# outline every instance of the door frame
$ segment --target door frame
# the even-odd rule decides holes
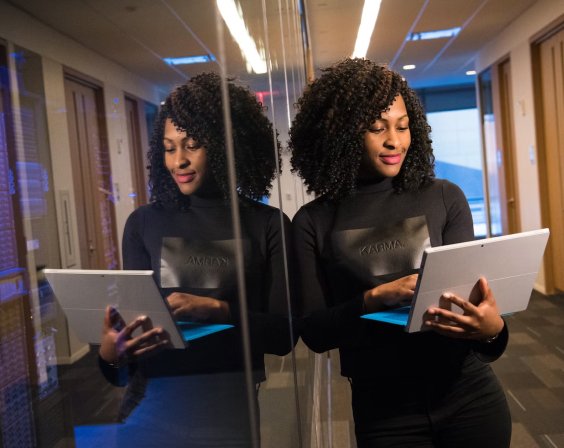
[[[142,177],[144,186],[147,186],[149,181],[149,173],[147,167],[149,163],[147,156],[147,152],[149,148],[149,142],[147,125],[145,115],[145,101],[131,94],[124,92],[124,101],[132,101],[135,105],[138,129],[137,129],[141,150],[141,154],[131,154],[135,149],[132,142],[129,142],[129,155],[131,167],[131,173],[132,177],[131,182],[132,187],[136,190],[136,208],[149,203],[148,193],[147,188],[143,188],[142,192],[137,191],[139,184],[139,177]],[[124,107],[127,115],[127,106]],[[129,121],[128,115],[125,122]]]
[[[541,213],[541,222],[543,228],[550,228],[550,218],[549,183],[546,175],[548,168],[548,161],[545,137],[544,109],[542,93],[541,52],[540,48],[542,43],[551,37],[564,29],[564,15],[562,15],[541,30],[529,39],[531,54],[534,100],[535,128],[537,155],[537,168],[538,172]],[[549,237],[543,260],[545,283],[545,294],[550,295],[558,292],[555,287],[553,255],[553,249],[551,240]]]
[[[108,155],[110,155],[104,98],[103,83],[91,77],[66,66],[63,66],[63,73],[64,81],[68,80],[82,85],[89,88],[93,89],[94,93],[97,112],[97,121],[99,136],[99,144]],[[115,269],[120,270],[120,249],[118,240],[115,203],[110,204],[110,214],[112,221],[112,236],[117,252]],[[71,150],[71,162],[73,169],[73,173],[79,172],[80,164]],[[80,251],[81,266],[89,266],[88,254]],[[79,199],[75,193],[75,208],[77,215],[82,208],[78,203]],[[100,229],[98,227],[98,223],[95,223],[95,230],[98,241],[102,241]],[[75,185],[79,182],[73,174],[73,182],[76,193],[81,190]],[[104,251],[98,250],[97,263],[101,264],[101,253]],[[85,232],[79,226],[78,232]],[[110,171],[113,172],[110,159]]]
[[[505,98],[505,94],[504,87],[511,89],[511,86],[505,86],[502,73],[502,65],[511,62],[510,58],[506,57],[496,63],[492,68],[492,87],[494,114],[500,118],[495,120],[497,150],[501,152],[501,166],[498,166],[498,171],[500,187],[500,200],[502,203],[502,220],[503,234],[518,233],[521,231],[521,224],[519,190],[517,163],[517,157],[514,144],[515,138],[513,120],[513,106],[510,98]],[[508,183],[511,183],[514,193],[513,202],[515,205],[515,222],[511,224],[509,219],[507,189]]]

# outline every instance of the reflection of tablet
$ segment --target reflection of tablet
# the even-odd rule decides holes
[[[195,339],[231,327],[230,325],[197,324],[179,325],[172,316],[152,277],[153,271],[73,270],[44,269],[45,275],[56,297],[67,317],[69,325],[83,342],[100,345],[105,311],[108,305],[117,309],[127,324],[144,314],[150,318],[154,327],[161,327],[170,334],[172,343],[175,348],[186,348],[188,340]],[[136,336],[141,331],[137,329]]]
[[[407,326],[404,330],[411,333],[429,329],[424,324],[424,315],[429,308],[436,307],[444,308],[462,314],[462,309],[440,301],[441,294],[448,292],[455,294],[476,304],[480,298],[477,282],[482,276],[487,280],[502,315],[526,310],[549,236],[549,229],[540,230],[457,244],[426,249],[424,253],[412,305],[408,307],[362,316],[363,318]]]

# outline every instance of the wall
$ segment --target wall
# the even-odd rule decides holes
[[[539,187],[539,175],[537,167],[536,146],[536,126],[534,112],[534,97],[530,38],[564,14],[564,2],[560,0],[539,0],[500,33],[498,37],[487,44],[477,55],[475,67],[478,73],[505,57],[509,56],[511,63],[513,104],[517,172],[521,205],[521,222],[523,231],[536,230],[542,228],[541,217]],[[541,292],[545,292],[545,285],[544,274],[541,267],[536,283],[535,288]],[[535,163],[532,163],[529,153],[532,145]]]
[[[57,211],[60,236],[63,228],[59,194],[60,190],[69,190],[71,197],[71,203],[74,209],[74,190],[71,177],[70,148],[66,111],[63,71],[64,65],[98,80],[103,84],[109,146],[114,186],[120,197],[116,202],[116,217],[120,250],[123,229],[127,218],[133,210],[133,200],[128,196],[132,188],[132,182],[129,162],[128,139],[125,114],[124,91],[139,98],[158,105],[164,95],[156,86],[107,59],[81,45],[11,5],[0,1],[0,38],[23,47],[42,56],[46,97],[47,117],[57,205]],[[74,219],[73,233],[75,247],[78,248],[78,233]],[[74,268],[80,268],[80,257],[78,256]],[[61,237],[61,254],[65,253]],[[62,267],[68,267],[64,259]]]

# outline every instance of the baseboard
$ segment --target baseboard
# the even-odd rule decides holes
[[[90,347],[87,343],[84,346],[75,352],[70,356],[61,356],[57,357],[57,365],[68,365],[73,364],[79,360],[90,352]]]

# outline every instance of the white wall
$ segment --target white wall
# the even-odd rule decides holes
[[[509,56],[511,65],[514,123],[516,158],[521,206],[521,222],[523,231],[541,229],[541,217],[539,187],[539,177],[536,150],[536,127],[534,111],[534,97],[530,38],[547,26],[558,17],[564,15],[564,0],[539,0],[500,33],[499,37],[489,42],[476,56],[476,70],[480,72],[498,61],[504,57]],[[542,270],[537,278],[535,288],[542,292],[546,292],[544,274]],[[530,160],[529,149],[533,146],[534,164]]]
[[[124,99],[124,91],[139,98],[158,105],[163,95],[156,86],[76,42],[44,24],[22,11],[0,0],[0,38],[39,54],[42,58],[46,98],[47,118],[51,152],[57,212],[60,232],[61,251],[64,255],[61,206],[59,194],[60,190],[69,190],[74,214],[74,190],[71,173],[70,148],[66,111],[63,66],[69,67],[98,80],[103,84],[109,146],[114,188],[119,191],[120,198],[116,202],[116,217],[119,240],[120,254],[122,234],[126,219],[133,210],[133,200],[128,196],[132,189],[132,184]],[[74,247],[78,249],[78,233],[74,217]],[[73,267],[80,268],[80,256],[77,256],[77,264]],[[63,259],[63,267],[68,267]]]

